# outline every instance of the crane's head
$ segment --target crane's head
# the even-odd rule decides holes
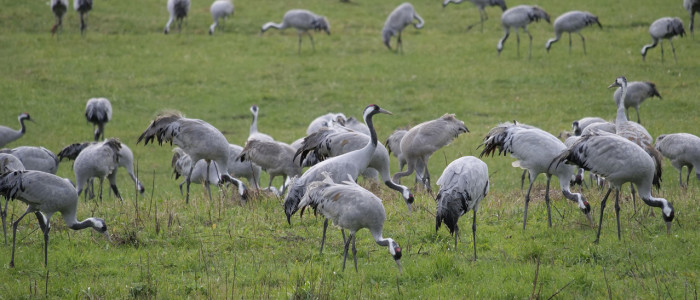
[[[24,112],[22,113],[18,116],[19,121],[20,120],[24,120],[33,121],[35,120],[32,120],[30,115],[28,113]]]
[[[626,77],[622,76],[618,77],[616,79],[608,88],[618,87],[623,88],[627,86],[627,81]]]
[[[111,239],[108,233],[106,224],[103,219],[91,217],[86,220],[90,222],[91,227],[96,231],[103,234],[107,239],[111,241]]]
[[[664,220],[666,224],[667,230],[667,234],[669,234],[671,228],[672,222],[675,216],[675,211],[671,203],[667,201],[663,201],[662,212],[662,217]]]
[[[379,107],[379,106],[375,104],[370,104],[372,105],[369,105],[365,108],[363,113],[363,117],[366,121],[369,116],[379,113],[383,113],[387,114],[392,115],[392,113]]]
[[[389,251],[392,256],[394,259],[400,271],[402,270],[402,266],[401,265],[400,260],[402,256],[401,248],[400,248],[399,244],[392,239],[388,237],[389,245]]]
[[[330,34],[330,25],[326,17],[318,17],[313,20],[311,26],[312,24],[312,28],[316,31],[325,31],[329,36]]]
[[[252,105],[250,108],[251,113],[254,113],[252,114],[257,115],[258,111],[258,109],[257,105]]]

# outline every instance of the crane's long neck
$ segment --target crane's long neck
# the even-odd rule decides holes
[[[23,115],[18,118],[18,119],[21,126],[20,133],[23,134],[26,132],[26,129],[24,121],[25,121],[26,117]]]
[[[269,22],[263,25],[261,29],[261,32],[264,32],[271,28],[280,29],[284,29],[285,27],[283,23],[279,23]]]
[[[63,213],[62,211],[62,216],[66,225],[70,228],[74,230],[81,230],[87,228],[91,228],[96,227],[97,219],[93,218],[88,218],[82,221],[77,220],[75,211],[68,213]],[[49,216],[45,216],[48,218]]]
[[[620,128],[623,124],[624,123],[628,121],[626,115],[624,106],[624,102],[626,97],[627,91],[627,84],[623,83],[621,87],[620,87],[622,91],[622,95],[619,102],[617,104],[616,126],[617,133],[621,131]]]
[[[373,153],[377,146],[378,141],[377,136],[375,129],[373,125],[372,116],[373,118],[374,113],[369,113],[369,114],[365,116],[365,120],[364,120],[369,129],[370,133],[370,140],[366,146],[362,148],[362,152],[372,151],[369,153]]]
[[[390,240],[392,240],[388,238],[384,238],[382,235],[382,228],[377,229],[379,230],[371,230],[372,235],[376,243],[381,246],[389,246],[390,244]]]
[[[253,118],[252,122],[250,126],[249,132],[250,134],[254,134],[258,132],[257,125],[257,114],[255,111],[253,114]]]

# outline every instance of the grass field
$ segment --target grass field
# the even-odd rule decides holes
[[[621,212],[622,240],[617,241],[613,205],[609,201],[600,243],[594,245],[595,231],[576,207],[553,188],[553,228],[547,228],[543,176],[537,181],[526,230],[522,230],[523,194],[519,186],[521,170],[512,168],[510,157],[483,158],[490,168],[491,191],[478,211],[477,260],[472,261],[471,212],[462,219],[457,251],[446,228],[434,231],[435,202],[430,194],[418,193],[412,215],[399,196],[385,187],[359,181],[383,198],[387,213],[384,235],[393,238],[403,247],[403,273],[399,273],[385,248],[376,246],[367,230],[358,233],[358,269],[341,271],[343,244],[337,230],[330,230],[323,255],[318,255],[323,218],[293,218],[291,227],[286,222],[279,198],[261,195],[243,205],[230,189],[210,202],[200,186],[193,186],[193,201],[186,205],[170,172],[171,146],[136,145],[137,138],[160,110],[174,109],[217,126],[231,142],[242,146],[247,137],[252,103],[261,107],[258,129],[288,144],[302,136],[313,117],[332,111],[360,117],[363,108],[373,102],[394,113],[373,118],[381,141],[395,129],[455,113],[471,130],[431,157],[430,171],[435,181],[449,162],[463,155],[479,155],[478,145],[490,128],[500,122],[513,120],[534,125],[555,134],[569,129],[572,121],[588,115],[614,119],[613,90],[606,88],[618,76],[655,82],[664,100],[648,99],[640,110],[643,123],[653,136],[684,131],[698,135],[699,59],[700,38],[675,39],[677,63],[665,42],[665,64],[658,48],[650,50],[644,63],[639,50],[651,41],[647,26],[661,16],[679,16],[687,26],[689,21],[681,1],[542,0],[537,3],[554,18],[569,10],[587,10],[599,16],[603,28],[584,29],[588,52],[585,56],[576,35],[569,55],[566,36],[547,53],[543,44],[553,36],[551,25],[541,21],[528,27],[533,36],[532,59],[527,58],[528,38],[521,35],[520,58],[516,53],[516,37],[512,34],[499,58],[495,47],[502,34],[498,8],[486,8],[490,18],[483,27],[464,32],[467,24],[478,21],[478,11],[472,4],[452,5],[443,10],[438,0],[411,2],[426,22],[425,29],[407,28],[403,34],[405,54],[399,55],[386,50],[379,35],[386,17],[401,1],[353,0],[352,4],[332,0],[236,1],[235,16],[213,36],[208,35],[210,1],[194,1],[182,33],[162,34],[167,17],[164,0],[121,1],[97,0],[89,17],[87,35],[80,37],[78,14],[70,8],[59,39],[48,32],[54,22],[47,0],[0,1],[0,124],[18,129],[16,115],[26,110],[37,123],[28,123],[27,135],[7,146],[40,145],[57,152],[69,144],[92,139],[92,128],[83,117],[85,102],[92,97],[109,97],[114,109],[113,120],[106,127],[106,137],[117,137],[134,151],[147,196],[137,198],[125,172],[120,172],[119,181],[125,200],[122,204],[111,195],[102,202],[80,202],[78,219],[94,216],[107,220],[113,243],[91,230],[71,231],[58,216],[53,217],[48,267],[43,266],[43,238],[34,218],[21,221],[17,235],[16,268],[8,268],[11,244],[0,246],[0,299],[29,298],[322,298],[587,298],[697,298],[700,270],[700,209],[696,206],[700,184],[693,178],[688,189],[679,189],[677,172],[665,161],[662,189],[653,193],[674,202],[677,220],[668,236],[658,208],[653,216],[644,204],[635,212],[626,188]],[[280,22],[285,10],[304,7],[329,18],[332,35],[315,33],[316,50],[305,39],[298,55],[296,31],[270,31],[258,37],[259,27],[267,21]],[[583,189],[597,221],[603,191]],[[8,208],[13,219],[25,211],[26,204],[14,200]],[[71,163],[62,162],[58,175],[74,179]],[[509,7],[528,3],[508,1]],[[398,165],[392,157],[392,173]]]

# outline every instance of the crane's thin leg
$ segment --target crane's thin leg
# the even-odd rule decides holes
[[[638,107],[635,107],[636,112],[637,116],[637,123],[641,124],[641,122],[639,114]]]
[[[210,162],[207,162],[206,175],[207,173],[204,183],[205,187],[208,193],[209,198],[210,202],[213,202],[213,199],[211,194],[210,185],[209,175],[210,169]],[[217,170],[217,174],[218,176],[218,172]]]
[[[102,202],[103,198],[103,183],[104,179],[101,177],[99,178],[100,184],[99,196],[100,202]]]
[[[661,53],[662,63],[664,62],[664,55],[663,42],[663,38],[660,42]]]
[[[690,174],[693,168],[693,165],[691,165],[687,167],[688,170],[686,182],[686,189],[689,185],[689,180]],[[7,207],[5,207],[5,214],[7,211]]]
[[[344,253],[344,257],[343,261],[342,270],[344,271],[348,252],[351,240],[353,240],[354,236],[353,232],[349,235],[349,239],[345,242]]]
[[[672,42],[672,39],[669,39],[669,43],[671,44],[673,56],[674,56],[674,62],[678,63],[677,62],[676,53],[675,51],[675,48]]]
[[[16,232],[18,224],[27,214],[31,212],[31,209],[28,207],[24,214],[21,215],[13,224],[13,241],[12,250],[11,261],[9,265],[10,267],[14,267],[14,260],[15,248]]]
[[[44,249],[45,259],[45,267],[48,267],[47,260],[47,256],[49,237],[49,232],[50,228],[47,222],[44,217],[41,213],[37,211],[35,214],[38,220],[41,229],[44,236],[45,245]]]
[[[300,54],[302,39],[302,33],[303,33],[302,31],[298,31],[298,54]]]
[[[633,202],[633,207],[636,214],[637,209],[636,206],[636,204],[635,189],[634,184],[630,183],[630,188],[632,196]]]
[[[584,55],[588,54],[586,52],[585,39],[583,35],[579,32],[578,33],[581,38],[583,46],[584,51]]]
[[[191,180],[190,179],[193,172],[194,167],[195,163],[191,163],[191,167],[188,175],[186,178],[186,205],[189,201],[189,196]]]
[[[116,184],[116,175],[117,173],[116,168],[108,177],[109,183],[110,181],[110,186],[113,192],[118,199],[123,202],[123,200],[122,196],[121,196]]]
[[[2,223],[4,238],[4,245],[7,245],[7,238],[6,225],[7,209],[7,205],[9,201],[7,198],[5,202],[5,206],[4,210],[0,210],[0,218],[2,219]]]
[[[81,35],[84,36],[86,28],[86,24],[84,18],[84,13],[80,13],[81,29]]]
[[[356,251],[357,253],[355,243],[356,239],[355,236],[353,236],[352,241],[352,250],[354,262],[354,267],[355,265],[356,272],[358,272],[357,264]]]
[[[472,226],[473,236],[474,256],[474,257],[475,262],[477,258],[476,249],[476,227],[476,209],[474,209],[473,212],[473,222]]]
[[[315,44],[312,36],[311,33],[309,33],[308,31],[306,32],[309,37],[310,41],[311,42],[313,51],[315,51]]]
[[[528,34],[529,38],[529,54],[528,59],[531,59],[532,40],[533,38],[531,34],[529,32],[525,26],[524,31]]]
[[[622,240],[621,239],[620,221],[619,214],[620,209],[619,200],[619,191],[616,191],[615,208],[617,225],[618,237],[618,241]]]
[[[571,34],[569,31],[568,35],[569,39],[569,54],[571,54],[572,44]]]
[[[400,30],[398,35],[397,42],[397,54],[399,51],[402,55],[403,53],[402,37],[402,33]]]
[[[181,196],[184,196],[183,190],[182,188],[183,186],[186,182],[186,180],[185,180],[179,184],[179,188],[181,193]]]
[[[551,212],[549,194],[549,188],[551,179],[551,175],[548,174],[547,177],[547,181],[545,195],[545,200],[547,208],[548,219],[548,223],[550,228],[552,227],[551,216]]]
[[[517,54],[518,58],[520,57],[519,48],[520,42],[519,35],[519,31],[516,27],[516,33],[517,49]]]
[[[321,246],[319,254],[322,254],[323,249],[326,235],[326,231],[328,226],[328,221],[327,217],[324,221],[323,233],[322,235]]]
[[[524,170],[523,171],[523,172],[521,176],[521,191],[523,190],[524,186],[524,182],[526,175],[527,173],[528,175],[528,170],[526,169]],[[529,175],[528,178],[529,180]]]
[[[610,194],[612,190],[612,188],[611,186],[605,196],[601,202],[599,225],[596,240],[593,242],[597,244],[599,242],[600,232],[601,234],[602,223],[604,210],[608,197]]]
[[[530,182],[529,186],[528,191],[525,197],[525,206],[524,213],[523,226],[523,230],[524,230],[526,226],[527,216],[528,205],[530,200],[530,194],[534,181],[531,174],[530,179],[531,179]]]

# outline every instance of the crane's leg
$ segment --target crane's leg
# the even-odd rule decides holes
[[[213,202],[213,199],[211,195],[210,184],[209,176],[210,170],[211,161],[207,161],[206,176],[204,183],[206,190],[207,190],[210,202]],[[218,176],[218,171],[217,174]]]
[[[611,186],[608,190],[608,191],[601,202],[601,206],[600,211],[601,209],[600,216],[598,230],[596,240],[593,242],[597,244],[599,242],[600,232],[601,234],[602,223],[604,210],[606,203],[607,200],[612,190],[612,188]]]
[[[636,206],[636,204],[635,189],[634,184],[630,183],[630,190],[632,195],[633,203],[633,207],[636,214],[637,209]]]
[[[523,171],[523,172],[521,176],[521,191],[523,190],[524,186],[524,182],[526,175],[527,173],[528,175],[528,170],[526,169],[524,170]],[[528,177],[529,179],[529,176]]]
[[[536,177],[534,179],[532,174],[530,174],[530,182],[529,186],[528,191],[525,197],[525,207],[524,211],[523,230],[524,230],[526,226],[527,216],[528,205],[530,200],[530,195],[532,187]]]
[[[664,61],[664,54],[663,43],[663,39],[661,39],[660,44],[661,52],[662,64]]]
[[[694,39],[694,19],[695,11],[691,10],[690,15],[690,32],[693,39]]]
[[[36,211],[37,212],[34,212],[38,220],[41,229],[44,236],[45,245],[44,249],[45,259],[45,267],[48,267],[47,260],[47,256],[49,237],[49,232],[50,228],[48,222],[40,212]]]
[[[326,235],[326,231],[328,226],[328,220],[329,219],[325,218],[324,223],[323,231],[322,235],[321,246],[319,254],[322,254],[323,249]]]
[[[585,39],[583,35],[579,32],[578,33],[581,38],[583,46],[584,51],[584,55],[588,54],[586,52]]]
[[[84,13],[80,13],[81,28],[81,35],[83,35],[84,36],[86,28],[86,23],[84,19]]]
[[[527,27],[525,27],[524,30],[528,35],[529,37],[529,54],[528,59],[531,59],[532,40],[533,38],[532,36],[527,29]]]
[[[403,54],[402,36],[402,31],[399,31],[398,37],[397,40],[397,53],[399,53],[399,52]]]
[[[103,184],[104,178],[100,177],[99,180],[100,182],[99,197],[100,202],[102,202],[103,198]]]
[[[571,32],[568,32],[569,42],[569,54],[571,54],[572,45]]]
[[[123,202],[123,199],[119,192],[119,191],[116,184],[116,175],[117,173],[116,168],[108,177],[109,183],[110,181],[110,186],[116,197],[120,199],[119,200]]]
[[[350,233],[348,240],[345,242],[344,253],[344,257],[343,261],[342,270],[344,271],[348,252],[350,244],[350,243],[354,238],[354,233]]]
[[[688,171],[686,181],[686,187],[690,186],[689,185],[689,180],[690,174],[693,168],[693,165],[690,165],[687,167]],[[7,212],[7,207],[5,207],[5,212]]]
[[[546,189],[545,194],[545,200],[547,208],[548,219],[548,223],[550,228],[552,227],[551,218],[551,211],[549,195],[549,188],[551,179],[551,175],[548,174],[547,177]]]
[[[190,179],[193,172],[194,167],[195,163],[191,163],[191,167],[188,175],[186,178],[186,205],[189,201],[190,187],[191,181]]]
[[[477,258],[476,249],[476,229],[477,231],[476,222],[476,209],[473,209],[473,222],[472,226],[473,236],[474,256],[474,257],[475,262]]]
[[[302,33],[304,33],[300,30],[298,30],[298,54],[300,54],[301,47],[302,41]]]
[[[520,57],[519,48],[520,42],[519,35],[519,31],[516,27],[516,33],[517,49],[517,55],[518,59]]]
[[[620,221],[619,214],[620,209],[619,200],[619,191],[616,191],[615,207],[616,217],[617,227],[618,237],[618,241],[622,240],[621,239]]]
[[[481,9],[480,12],[480,30],[482,34],[483,32],[483,27],[484,21],[488,19],[488,15],[487,17],[485,10]]]
[[[179,184],[179,188],[181,193],[181,196],[184,196],[183,190],[182,188],[183,186],[186,182],[186,180],[185,180]]]
[[[358,272],[357,263],[356,252],[355,240],[356,242],[355,236],[353,236],[352,241],[352,250],[354,262],[354,267],[355,265],[356,272]]]
[[[0,218],[2,219],[2,223],[4,238],[4,244],[7,245],[7,239],[6,224],[7,210],[7,206],[9,201],[10,200],[6,198],[4,210],[0,210]]]
[[[677,62],[676,53],[675,51],[675,48],[672,42],[672,39],[669,39],[669,43],[671,44],[673,56],[674,56],[674,62],[678,63]]]
[[[310,41],[311,42],[313,51],[315,51],[315,44],[312,36],[310,32],[306,31],[308,32],[306,32],[309,37]]]
[[[15,248],[16,232],[18,224],[27,214],[31,212],[31,209],[28,207],[24,214],[21,215],[13,224],[13,241],[12,250],[11,261],[9,265],[10,267],[14,267],[14,260]]]

